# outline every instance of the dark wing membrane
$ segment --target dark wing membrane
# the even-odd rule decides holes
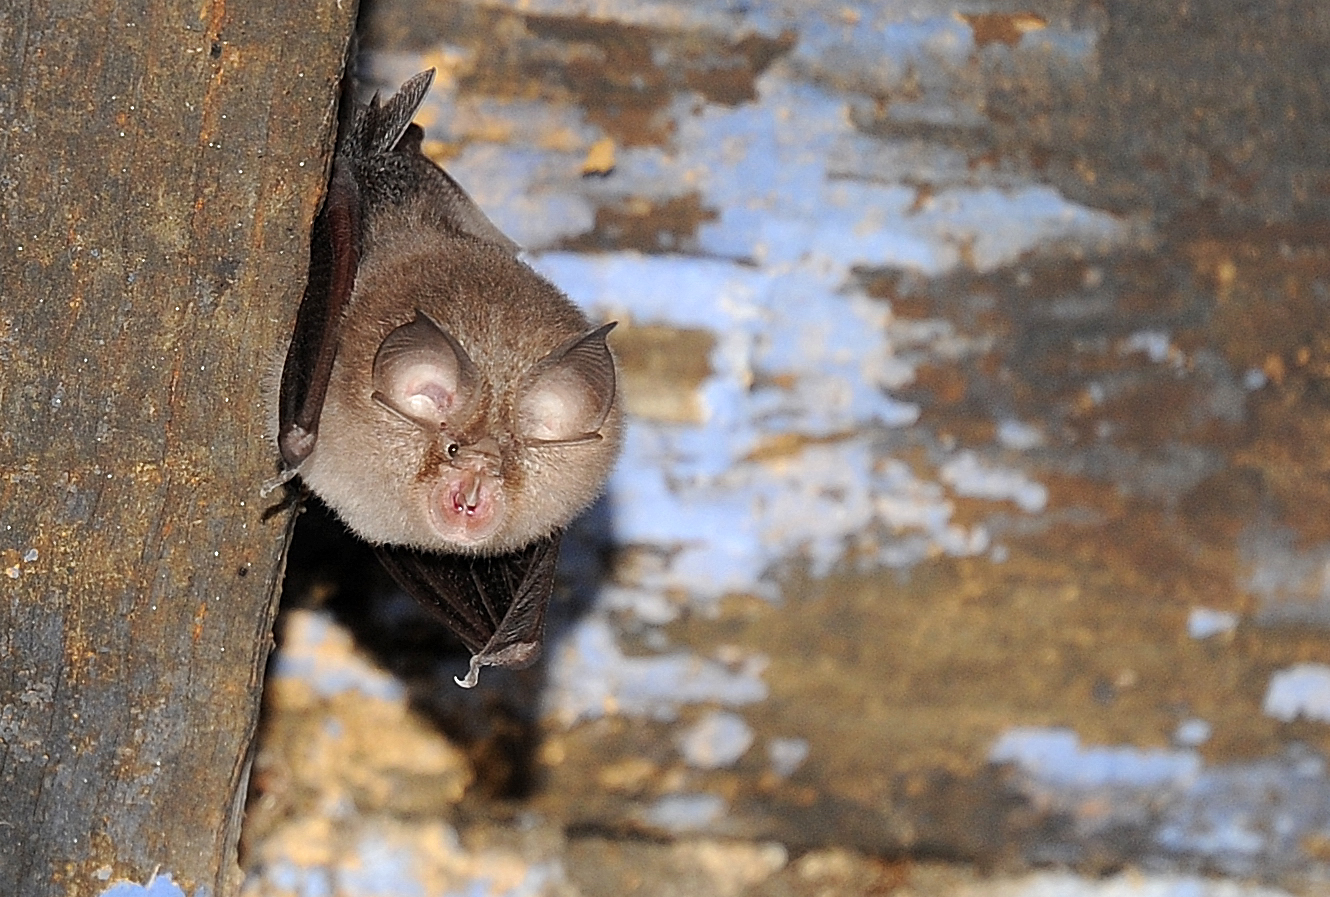
[[[335,159],[327,196],[312,229],[308,279],[282,372],[279,402],[279,448],[288,469],[296,469],[313,449],[337,347],[342,317],[354,286],[361,246],[361,198],[354,178],[345,165]]]
[[[438,614],[472,653],[468,675],[456,681],[464,687],[475,686],[482,666],[497,666],[518,669],[531,665],[539,656],[542,644],[546,609],[552,593],[561,534],[557,533],[517,551],[492,557],[479,557],[421,551],[394,545],[379,545],[374,548],[382,564],[404,589],[426,607]]]
[[[369,104],[358,109],[344,144],[345,150],[351,155],[361,160],[369,160],[390,152],[408,128],[426,95],[435,75],[434,68],[416,75],[403,84],[395,94],[384,103],[376,92]]]

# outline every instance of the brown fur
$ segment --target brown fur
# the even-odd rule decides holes
[[[616,400],[602,427],[599,440],[557,445],[525,444],[518,435],[513,416],[519,388],[531,367],[564,342],[592,329],[589,320],[559,291],[502,246],[440,227],[427,195],[383,210],[368,210],[360,268],[347,310],[315,446],[298,470],[303,480],[361,536],[373,542],[409,545],[425,549],[489,554],[515,550],[564,526],[598,496],[618,451],[621,417]],[[490,436],[501,446],[500,523],[483,545],[461,545],[444,540],[430,524],[426,510],[429,491],[447,465],[433,436],[371,399],[374,358],[387,334],[412,320],[419,309],[453,335],[479,371],[481,397],[470,420],[451,427],[453,437],[468,445]]]

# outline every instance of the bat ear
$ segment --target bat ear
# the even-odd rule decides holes
[[[476,399],[478,377],[474,363],[454,337],[418,309],[414,320],[393,330],[382,342],[374,360],[372,380],[375,400],[407,419],[429,430],[437,430],[447,422],[464,420]]]
[[[606,342],[606,336],[616,323],[612,322],[561,345],[534,366],[528,375],[517,402],[517,426],[521,435],[529,441],[550,443],[583,441],[596,438],[613,404],[616,386],[614,363]]]

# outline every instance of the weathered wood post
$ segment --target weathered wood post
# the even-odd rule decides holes
[[[337,84],[356,0],[287,4],[234,0],[56,3],[51,0],[0,1],[0,664],[0,895],[98,895],[120,877],[141,882],[166,873],[188,894],[228,895],[237,888],[235,851],[288,519],[284,512],[265,519],[258,486],[275,471],[260,392],[303,291],[309,235],[333,138]]]

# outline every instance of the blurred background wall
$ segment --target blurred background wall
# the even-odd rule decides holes
[[[720,2],[673,0],[376,0],[363,8],[358,73],[365,96],[432,66],[440,72],[421,115],[426,147],[545,273],[599,319],[613,319],[631,430],[608,494],[569,539],[545,663],[523,674],[487,673],[474,694],[451,685],[465,658],[316,510],[307,515],[294,554],[246,833],[247,894],[1215,894],[1324,893],[1330,861],[1330,334],[1330,7],[1316,1],[1045,0],[1031,4]]]

